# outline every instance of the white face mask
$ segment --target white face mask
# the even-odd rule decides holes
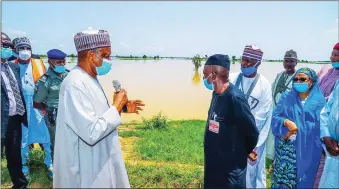
[[[19,53],[18,57],[22,60],[29,60],[27,59],[31,58],[31,51],[27,50],[21,50],[23,51],[19,51]]]

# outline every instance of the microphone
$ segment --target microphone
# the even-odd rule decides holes
[[[113,85],[114,88],[117,93],[121,91],[121,85],[119,81],[118,80],[114,80],[112,81]],[[127,110],[127,106],[125,104],[122,109],[124,113],[125,112],[126,114]]]
[[[120,92],[121,88],[121,85],[119,81],[118,80],[114,80],[112,81],[113,85],[113,86],[116,92]]]

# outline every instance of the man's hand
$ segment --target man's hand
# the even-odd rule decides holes
[[[257,160],[257,152],[253,150],[249,155],[248,158],[253,162]]]
[[[296,131],[288,131],[284,137],[285,140],[289,139],[291,136],[291,135],[296,134]]]
[[[284,123],[284,124],[288,129],[290,131],[294,134],[297,133],[298,129],[295,123],[287,119],[286,119]]]
[[[339,154],[338,142],[330,137],[324,137],[323,139],[326,146],[327,151],[331,154],[330,155],[334,156],[338,156]]]
[[[142,106],[146,106],[145,105],[141,100],[129,100],[126,105],[127,107],[127,112],[125,113],[134,113],[139,114],[139,110],[140,111],[144,110],[140,107]]]
[[[127,92],[123,89],[121,89],[120,92],[118,92],[114,93],[113,101],[113,105],[117,108],[118,112],[121,112],[124,105],[125,106],[127,104],[128,100],[127,96]]]

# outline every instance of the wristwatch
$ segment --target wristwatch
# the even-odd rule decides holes
[[[123,110],[124,113],[127,113],[127,106],[125,106],[127,105],[123,106],[122,110]]]

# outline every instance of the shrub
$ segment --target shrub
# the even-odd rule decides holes
[[[167,117],[162,115],[161,112],[155,116],[150,119],[148,119],[142,118],[143,126],[143,128],[147,130],[154,129],[167,129],[169,127],[168,123],[168,119]]]

